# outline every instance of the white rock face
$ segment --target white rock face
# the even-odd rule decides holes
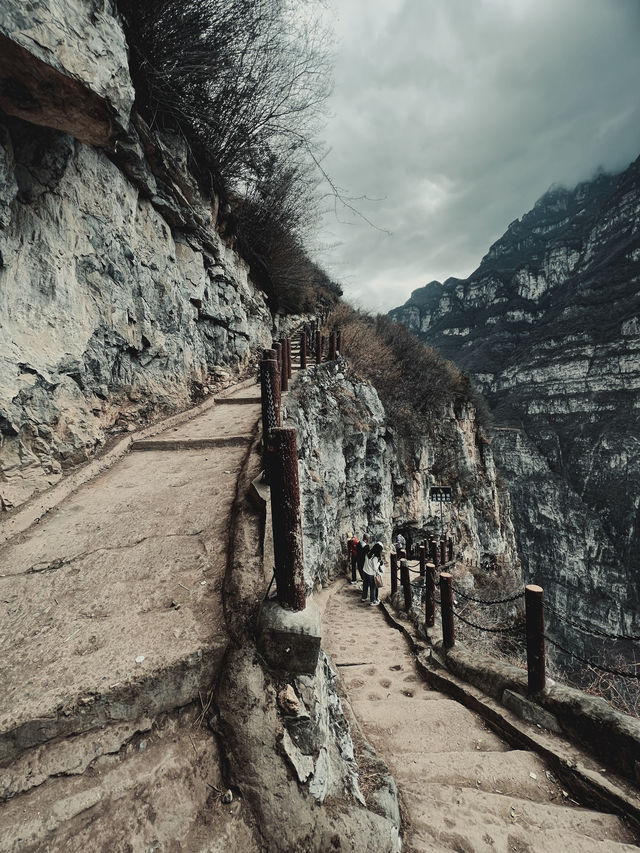
[[[290,394],[286,425],[297,428],[303,526],[305,573],[309,589],[333,575],[342,561],[346,539],[353,533],[368,532],[373,540],[382,540],[388,550],[395,529],[414,530],[414,540],[440,533],[440,506],[429,500],[429,490],[432,485],[451,484],[454,489],[454,502],[444,508],[445,529],[453,538],[458,562],[490,560],[505,565],[513,576],[520,574],[507,492],[496,482],[496,472],[489,446],[481,439],[471,406],[456,414],[451,410],[444,413],[432,434],[416,435],[412,446],[393,430],[393,418],[386,413],[374,388],[351,375],[344,360],[309,370],[297,378]]]
[[[104,101],[123,126],[127,127],[134,98],[134,91],[129,75],[126,43],[123,31],[110,0],[33,0],[27,3],[22,0],[3,0],[0,16],[0,34],[21,47],[36,60],[85,87]]]
[[[187,406],[194,388],[204,385],[213,366],[243,367],[251,356],[251,349],[270,343],[271,317],[264,299],[248,279],[246,266],[211,228],[206,246],[193,234],[169,224],[150,200],[101,152],[56,131],[30,127],[15,119],[0,134],[0,222],[5,222],[0,234],[0,427],[4,436],[0,448],[0,494],[6,507],[13,506],[60,478],[62,468],[86,459],[104,442],[107,429],[126,428],[129,417]]]

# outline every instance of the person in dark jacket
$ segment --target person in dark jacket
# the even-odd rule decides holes
[[[358,582],[356,573],[357,565],[357,549],[359,542],[358,535],[354,534],[347,540],[347,546],[349,565],[351,572],[351,585],[357,585]]]
[[[356,559],[357,569],[362,580],[364,581],[364,574],[363,570],[369,547],[369,537],[365,532],[359,542],[356,551]]]

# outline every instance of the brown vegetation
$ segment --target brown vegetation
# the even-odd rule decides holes
[[[485,403],[471,386],[468,375],[459,370],[453,363],[445,359],[435,350],[417,339],[402,325],[380,315],[376,317],[355,310],[341,302],[329,316],[328,327],[342,330],[343,347],[355,372],[372,383],[376,389],[386,410],[392,415],[394,424],[403,434],[409,436],[419,430],[433,432],[436,421],[445,407],[452,406],[458,412],[467,402],[475,407],[481,424],[487,424]]]

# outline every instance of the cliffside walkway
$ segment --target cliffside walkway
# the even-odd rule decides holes
[[[223,843],[225,851],[255,849],[239,801],[223,808],[220,795],[222,775],[215,740],[202,724],[212,682],[228,643],[221,591],[226,566],[228,532],[238,473],[257,432],[261,404],[253,380],[237,386],[228,396],[191,413],[191,419],[137,443],[113,466],[89,481],[0,548],[0,647],[0,851],[165,849],[179,838],[183,851],[210,851],[212,836]]]
[[[342,675],[350,703],[369,741],[387,762],[399,786],[404,805],[405,851],[486,853],[610,853],[637,850],[632,834],[618,817],[577,806],[535,753],[514,749],[492,732],[478,715],[428,685],[421,676],[404,636],[387,623],[381,609],[360,603],[359,588],[340,578],[325,594],[323,643]]]

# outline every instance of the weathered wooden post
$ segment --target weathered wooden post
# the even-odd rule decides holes
[[[433,627],[435,622],[435,568],[434,563],[430,562],[426,564],[425,609],[425,619],[426,627]]]
[[[320,330],[317,330],[315,336],[315,357],[316,365],[321,364],[322,360],[322,335]]]
[[[276,414],[276,426],[281,426],[281,399],[280,376],[280,370],[278,364],[277,352],[274,344],[272,349],[264,349],[264,361],[275,361],[276,366],[275,371],[275,376],[271,384],[271,389],[273,394],[274,406]]]
[[[277,363],[274,352],[274,358],[261,360],[260,365],[261,395],[262,413],[263,442],[266,449],[270,431],[278,427],[280,423],[279,375]]]
[[[338,328],[336,335],[336,348],[338,352],[338,354],[342,355],[342,330]]]
[[[442,538],[439,543],[440,547],[440,560],[441,564],[446,564],[446,542],[444,538]]]
[[[449,538],[447,544],[448,556],[448,560],[449,562],[453,561],[453,555],[454,549],[453,542],[452,538]]]
[[[307,365],[307,331],[302,331],[300,335],[300,369],[302,370],[306,369]]]
[[[288,389],[288,372],[286,346],[286,339],[282,338],[280,343],[281,349],[280,372],[280,378],[281,392],[286,392]]]
[[[272,342],[272,348],[276,353],[276,358],[278,365],[279,372],[281,370],[282,356],[282,348],[280,342]]]
[[[405,609],[407,613],[409,613],[412,605],[412,591],[408,563],[405,555],[400,560],[400,577],[404,595]]]
[[[391,584],[391,593],[392,597],[397,590],[398,580],[397,573],[398,563],[397,558],[397,554],[394,549],[390,554],[390,562]]]
[[[534,694],[544,689],[545,685],[545,653],[544,628],[543,588],[537,585],[526,585],[525,590],[526,624],[527,662],[528,674],[528,694]]]
[[[418,549],[419,553],[419,564],[420,576],[424,577],[425,573],[425,567],[426,563],[425,554],[425,547],[421,543]]]
[[[443,644],[445,648],[452,648],[455,643],[455,637],[454,626],[452,576],[450,573],[440,573],[440,593],[442,622]]]
[[[306,605],[306,597],[303,564],[303,557],[296,435],[295,428],[277,428],[270,431],[269,440],[269,450],[271,454],[270,479],[275,578],[278,600],[281,606],[294,610],[303,610]]]
[[[290,336],[285,339],[286,346],[287,358],[287,363],[288,379],[292,379],[292,359],[291,340]]]
[[[432,539],[430,542],[431,560],[434,564],[437,571],[440,565],[439,556],[439,551],[438,546],[436,541]]]
[[[329,339],[328,360],[331,361],[336,359],[336,334],[334,330],[330,334]]]

